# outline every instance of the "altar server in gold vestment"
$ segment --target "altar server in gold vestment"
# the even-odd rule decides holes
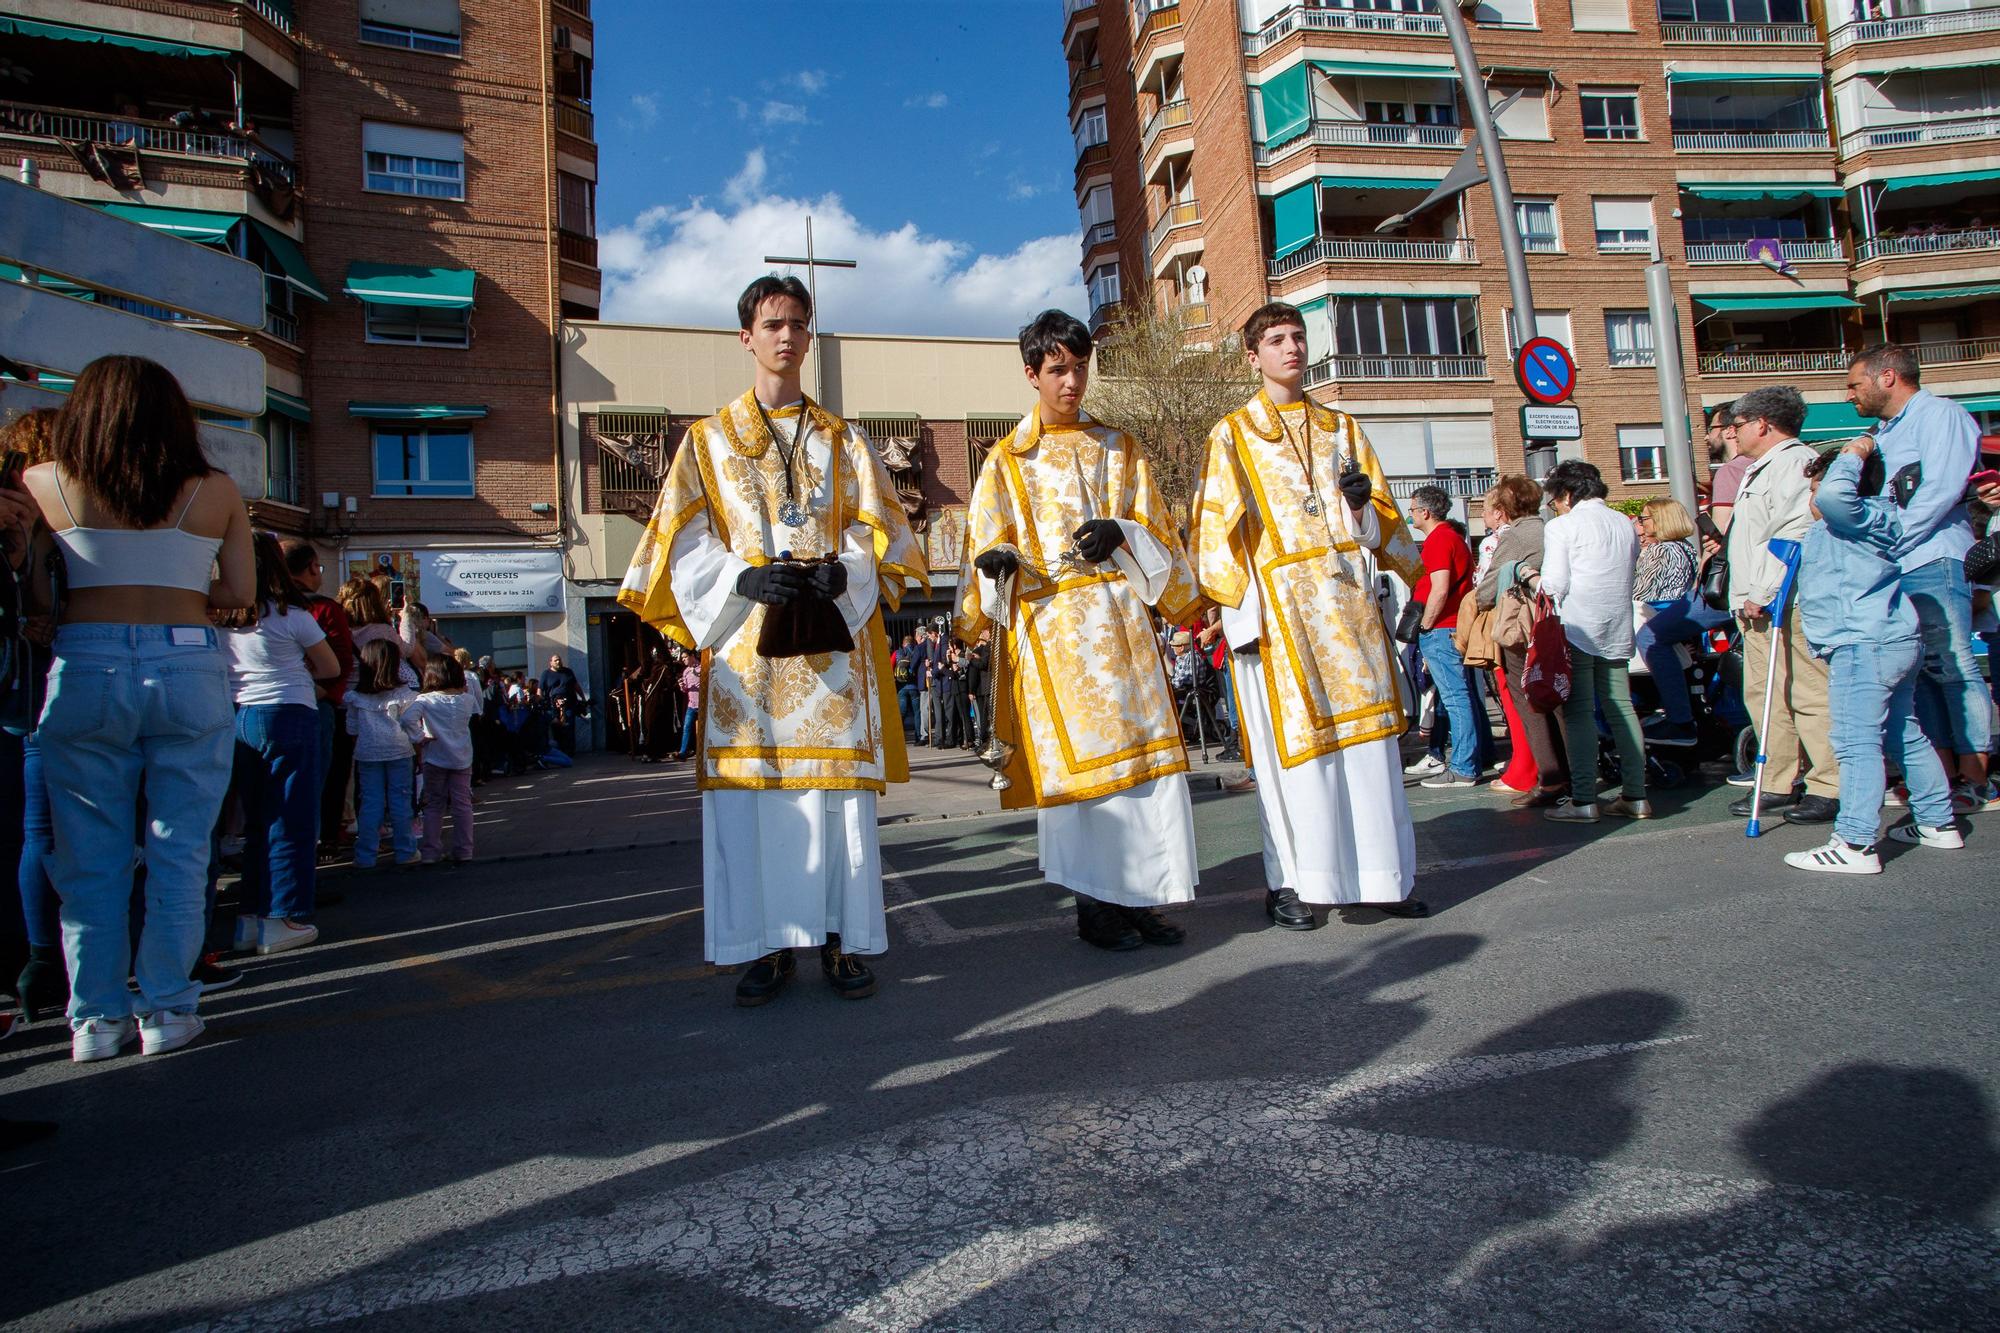
[[[1407,728],[1392,642],[1382,623],[1375,592],[1378,561],[1415,587],[1420,561],[1371,446],[1352,416],[1311,401],[1302,390],[1307,353],[1304,319],[1294,306],[1274,302],[1253,313],[1243,330],[1246,352],[1264,382],[1257,396],[1214,427],[1198,486],[1190,554],[1203,594],[1221,606],[1245,745],[1254,760],[1263,834],[1268,916],[1280,927],[1308,931],[1319,924],[1312,905],[1366,905],[1397,916],[1425,916],[1426,906],[1413,898],[1415,850],[1397,741]]]
[[[751,963],[737,985],[737,1002],[751,1006],[771,1000],[794,974],[793,948],[820,946],[823,974],[839,996],[872,995],[876,978],[859,958],[887,948],[875,802],[886,782],[908,779],[880,605],[897,606],[907,587],[927,584],[926,567],[885,470],[862,432],[804,397],[799,376],[811,340],[809,293],[796,278],[765,277],[751,284],[738,303],[742,343],[756,363],[753,390],[687,431],[619,594],[620,602],[675,641],[702,652],[704,670],[697,777],[702,809],[706,958],[718,964]],[[852,650],[828,646],[828,637],[851,638]]]
[[[1197,870],[1184,746],[1149,607],[1177,624],[1200,605],[1182,545],[1137,444],[1122,431],[1089,419],[1079,408],[1090,374],[1091,334],[1075,317],[1051,309],[1023,329],[1020,342],[1027,379],[1039,395],[1036,410],[992,450],[971,497],[957,629],[969,643],[994,619],[1006,629],[1005,654],[993,657],[1000,682],[996,734],[1015,745],[1003,807],[1036,806],[1042,872],[1076,898],[1080,937],[1108,950],[1179,944],[1185,933],[1154,909],[1192,899]]]

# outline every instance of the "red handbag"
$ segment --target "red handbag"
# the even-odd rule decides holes
[[[1544,594],[1538,594],[1535,606],[1535,620],[1529,642],[1522,682],[1527,701],[1539,713],[1551,713],[1561,708],[1571,692],[1572,662],[1564,627],[1549,598]]]

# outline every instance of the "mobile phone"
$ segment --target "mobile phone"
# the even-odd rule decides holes
[[[1986,469],[1972,473],[1968,478],[1968,486],[1977,487],[2000,483],[2000,470],[1992,469]]]
[[[1722,531],[1714,522],[1710,514],[1706,512],[1700,512],[1696,518],[1696,526],[1698,531],[1702,536],[1719,543],[1726,543],[1726,537]]]
[[[0,461],[0,487],[15,489],[21,488],[21,479],[28,462],[27,453],[19,450],[8,450]]]

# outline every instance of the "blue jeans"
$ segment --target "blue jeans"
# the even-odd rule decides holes
[[[330,701],[322,699],[317,702],[317,743],[318,763],[315,770],[314,797],[315,821],[315,842],[319,842],[322,832],[320,814],[323,809],[325,789],[333,757],[334,737],[336,729],[344,725],[344,718]]]
[[[1730,624],[1730,612],[1714,610],[1701,600],[1698,589],[1687,598],[1660,609],[1639,628],[1634,638],[1637,652],[1647,664],[1667,720],[1674,725],[1693,725],[1694,717],[1683,669],[1674,649],[1677,645],[1696,641],[1706,632]]]
[[[1961,755],[1986,755],[1991,739],[1991,701],[1971,648],[1972,598],[1962,559],[1944,558],[1903,573],[1900,586],[1919,614],[1924,659],[1915,692],[1915,715],[1933,744]]]
[[[1473,704],[1461,657],[1453,642],[1453,629],[1440,628],[1422,632],[1418,641],[1422,656],[1450,722],[1448,767],[1451,774],[1467,777],[1478,776],[1478,733],[1473,715]]]
[[[10,861],[18,865],[19,916],[8,910],[9,961],[16,961],[21,945],[52,949],[60,943],[59,901],[49,877],[48,862],[52,851],[50,809],[37,736],[0,732],[0,774],[9,779],[0,790],[0,861],[0,872]],[[11,976],[0,976],[0,985],[11,983]],[[18,937],[12,927],[17,920],[21,928]]]
[[[691,754],[694,750],[699,714],[699,710],[697,706],[686,711],[679,748],[680,753]]]
[[[914,684],[905,684],[898,688],[898,701],[899,711],[903,725],[914,734],[918,726],[918,718],[921,705],[921,691]]]
[[[418,854],[412,799],[413,761],[410,756],[384,761],[357,761],[357,837],[354,850],[354,864],[361,869],[371,868],[376,864],[380,839],[380,829],[386,818],[391,828],[391,842],[396,860],[405,861]]]
[[[319,719],[317,707],[301,705],[250,705],[239,708],[236,721],[236,758],[239,795],[244,814],[245,842],[241,885],[244,910],[252,915],[307,920],[314,913],[319,773]]]
[[[229,781],[231,704],[226,671],[214,631],[208,627],[70,623],[58,629],[48,698],[38,735],[52,814],[54,881],[60,893],[63,943],[73,986],[69,1016],[75,1026],[90,1018],[124,1018],[136,1012],[193,1012],[201,991],[188,979],[203,944],[209,842]],[[134,955],[128,931],[133,883],[132,842],[141,788],[146,794],[144,926]],[[128,974],[136,976],[140,993],[136,1000],[125,987]]]
[[[1840,807],[1834,831],[1852,846],[1869,846],[1876,841],[1885,789],[1884,745],[1903,767],[1911,808],[1918,824],[1937,828],[1953,822],[1949,780],[1936,753],[1916,724],[1912,706],[1924,651],[1918,640],[1861,643],[1836,647],[1829,658],[1830,737],[1840,765]]]

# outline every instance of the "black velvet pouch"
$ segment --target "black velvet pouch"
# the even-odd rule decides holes
[[[836,601],[808,592],[781,606],[767,606],[757,642],[757,651],[760,656],[774,659],[853,651],[855,645]],[[788,562],[807,566],[834,562],[838,557],[828,555],[817,560]]]

